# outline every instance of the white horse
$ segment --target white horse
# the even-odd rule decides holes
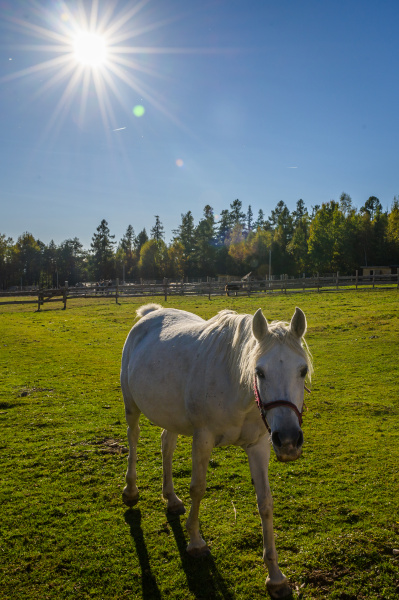
[[[154,423],[162,427],[163,483],[162,491],[169,512],[179,514],[185,513],[184,503],[175,494],[172,478],[172,458],[179,434],[192,437],[192,476],[190,488],[191,506],[186,525],[189,535],[188,553],[193,556],[202,556],[210,551],[199,533],[199,506],[206,489],[206,472],[213,448],[232,444],[242,447],[247,453],[263,530],[263,557],[269,573],[266,584],[272,598],[282,598],[290,594],[289,582],[279,569],[274,540],[272,517],[273,504],[268,479],[268,466],[271,443],[278,459],[283,462],[297,459],[302,453],[303,437],[301,426],[304,397],[304,379],[312,370],[311,357],[303,338],[306,331],[306,317],[298,307],[290,323],[274,322],[269,325],[260,308],[254,315],[241,315],[225,309],[207,321],[189,312],[149,304],[138,308],[137,315],[142,317],[129,333],[123,349],[121,379],[128,428],[129,456],[123,500],[128,507],[136,504],[139,494],[136,482],[136,451],[139,435],[139,419],[141,411]]]

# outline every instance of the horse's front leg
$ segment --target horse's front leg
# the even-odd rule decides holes
[[[206,475],[207,469],[214,444],[214,437],[207,431],[202,430],[194,432],[192,448],[192,476],[190,488],[191,504],[190,512],[186,523],[186,527],[190,537],[189,543],[187,547],[187,551],[191,556],[198,557],[203,556],[209,553],[209,549],[199,533],[199,507],[206,490]]]
[[[269,574],[266,580],[266,586],[271,597],[276,599],[287,598],[291,596],[291,590],[289,586],[287,578],[282,574],[278,565],[278,558],[275,546],[273,527],[273,502],[269,485],[268,476],[268,464],[270,457],[270,443],[265,435],[258,443],[245,449],[247,453],[250,467],[251,475],[254,483],[257,499],[258,510],[261,518],[263,533],[263,558]]]

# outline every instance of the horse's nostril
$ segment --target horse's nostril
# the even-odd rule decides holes
[[[272,435],[272,441],[273,445],[278,446],[276,447],[281,447],[282,445],[278,432],[273,432]]]
[[[272,442],[275,447],[280,448],[288,446],[295,447],[299,450],[302,446],[304,441],[303,433],[300,429],[295,439],[295,434],[291,433],[288,437],[282,437],[278,431],[273,431],[271,438]]]
[[[296,446],[298,448],[302,447],[302,446],[304,442],[303,431],[302,433],[301,429],[298,435]]]

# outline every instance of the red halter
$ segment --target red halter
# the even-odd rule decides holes
[[[302,420],[303,408],[306,407],[305,402],[303,405],[302,411],[299,411],[295,404],[287,400],[278,400],[271,402],[266,403],[262,402],[257,385],[255,378],[254,380],[254,388],[255,400],[257,404],[263,421],[269,433],[271,433],[271,429],[266,419],[265,413],[266,411],[279,406],[285,406],[291,409],[296,413],[300,427],[302,424]],[[310,394],[310,390],[304,385],[304,389]]]

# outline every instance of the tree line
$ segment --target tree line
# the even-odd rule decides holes
[[[183,213],[170,243],[166,243],[163,225],[158,214],[148,236],[145,228],[136,235],[133,226],[129,224],[121,240],[116,242],[105,219],[101,221],[92,237],[90,248],[86,250],[77,238],[67,239],[58,246],[52,241],[47,245],[26,231],[15,242],[4,234],[0,234],[0,287],[38,285],[44,287],[54,287],[68,281],[71,286],[84,281],[96,281],[119,278],[123,280],[173,278],[214,276],[223,274],[241,276],[251,271],[253,275],[262,278],[284,274],[296,276],[331,273],[351,274],[362,266],[399,265],[399,197],[394,197],[390,211],[384,211],[378,197],[370,196],[359,210],[354,207],[350,196],[342,192],[339,201],[331,200],[308,210],[302,198],[297,201],[295,210],[291,212],[283,201],[279,201],[267,219],[261,208],[255,218],[250,204],[244,212],[241,200],[236,199],[216,218],[212,206],[206,205],[201,219],[196,224],[191,210]]]

